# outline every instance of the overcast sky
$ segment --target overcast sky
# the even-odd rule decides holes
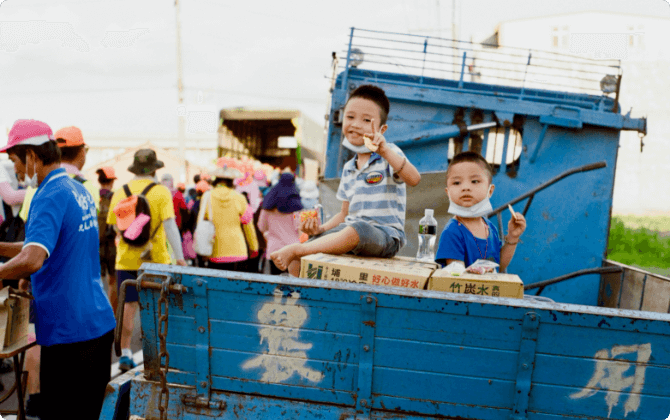
[[[124,135],[172,134],[177,132],[177,89],[175,14],[174,2],[167,0],[64,0],[4,0],[0,6],[0,128],[9,127],[18,118],[41,119],[55,128],[75,124],[88,133]],[[195,104],[199,90],[204,93],[203,104],[214,109],[237,107],[275,108],[298,108],[321,124],[327,107],[331,53],[344,50],[351,27],[406,33],[428,33],[451,38],[452,2],[433,0],[347,0],[327,2],[319,0],[254,1],[212,0],[180,0],[185,98],[187,104]],[[469,0],[456,2],[457,29],[461,39],[481,38],[492,33],[499,21],[560,13],[595,10],[670,17],[670,7],[665,0]]]

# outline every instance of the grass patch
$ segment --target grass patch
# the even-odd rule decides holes
[[[644,267],[650,271],[656,272],[661,270],[666,274],[670,268],[670,236],[661,236],[659,232],[670,233],[670,217],[615,216],[613,216],[609,236],[608,255],[609,259],[625,264],[640,267]]]
[[[670,216],[646,216],[624,215],[613,216],[612,220],[617,219],[623,222],[626,227],[633,229],[638,229],[642,228],[657,232],[670,232]]]

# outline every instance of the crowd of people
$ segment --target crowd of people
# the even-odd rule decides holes
[[[47,419],[66,408],[69,392],[79,389],[86,404],[78,409],[84,418],[98,418],[106,384],[110,381],[112,340],[120,286],[124,280],[136,279],[142,262],[149,262],[252,272],[281,273],[266,257],[266,249],[272,252],[284,245],[299,241],[299,224],[295,215],[304,208],[303,202],[312,206],[319,201],[315,183],[305,182],[305,195],[301,197],[294,174],[287,168],[282,173],[276,168],[248,159],[220,158],[214,171],[194,176],[192,185],[176,183],[170,173],[156,174],[165,166],[152,149],[137,150],[128,171],[135,175],[126,185],[118,185],[113,167],[102,167],[97,170],[97,181],[86,179],[82,172],[88,149],[81,130],[73,126],[53,132],[47,124],[34,120],[18,120],[11,129],[5,151],[9,159],[0,166],[0,253],[2,285],[32,292],[35,298],[31,306],[31,323],[35,324],[36,346],[27,351],[25,366],[28,373],[26,413],[29,417]],[[139,297],[133,286],[126,289],[119,370],[126,371],[136,366],[130,346]],[[198,223],[204,219],[214,224],[213,252],[209,255],[197,255],[194,244]],[[138,201],[146,203],[150,220],[144,220]],[[143,229],[149,232],[145,241],[140,244]]]

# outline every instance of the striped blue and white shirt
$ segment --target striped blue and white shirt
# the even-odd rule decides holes
[[[404,228],[406,209],[406,185],[400,178],[396,181],[393,176],[393,169],[388,162],[378,154],[372,153],[371,157],[362,170],[358,170],[355,157],[345,163],[337,194],[339,200],[349,202],[349,212],[345,219],[345,224],[351,224],[358,221],[366,222],[384,230],[392,237],[398,239],[403,247],[406,242]],[[400,148],[393,144],[387,143],[389,148],[402,157],[406,157]]]

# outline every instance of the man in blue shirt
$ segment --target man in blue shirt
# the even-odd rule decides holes
[[[40,376],[42,401],[46,409],[41,419],[55,418],[75,410],[77,418],[98,419],[111,370],[111,348],[115,323],[112,309],[104,292],[100,276],[99,248],[96,204],[88,191],[78,182],[70,178],[60,166],[60,151],[47,124],[33,120],[18,120],[10,131],[8,145],[0,150],[15,154],[26,167],[26,180],[38,187],[32,202],[26,226],[26,237],[24,243],[0,243],[0,255],[14,257],[0,268],[0,278],[26,278],[31,275],[36,317],[35,325],[37,342],[41,345],[41,359]]]

